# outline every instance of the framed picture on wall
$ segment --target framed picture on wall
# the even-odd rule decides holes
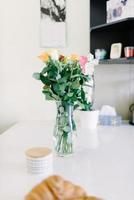
[[[40,9],[41,25],[40,29],[41,35],[41,47],[64,47],[66,44],[66,0],[40,0]]]
[[[115,43],[111,45],[110,58],[113,59],[117,59],[121,57],[122,49],[122,44],[120,43]]]

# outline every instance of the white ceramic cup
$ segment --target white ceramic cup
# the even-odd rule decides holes
[[[81,111],[80,119],[81,127],[84,129],[96,129],[98,124],[99,112],[99,110],[95,110],[93,111]]]

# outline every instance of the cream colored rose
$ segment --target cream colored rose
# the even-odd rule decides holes
[[[55,50],[50,51],[50,53],[49,53],[52,60],[59,60],[59,57],[60,55],[58,50],[54,49]]]

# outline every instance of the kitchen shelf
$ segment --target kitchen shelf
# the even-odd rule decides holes
[[[100,61],[100,63],[107,64],[134,64],[134,59],[129,59],[123,58],[124,56],[124,47],[129,46],[134,46],[134,17],[132,17],[124,19],[109,23],[106,23],[106,4],[107,0],[90,0],[90,50],[92,54],[95,54],[95,49],[104,49],[107,51],[107,55],[106,60]],[[110,57],[110,53],[111,45],[114,43],[122,43],[122,52],[121,59],[110,60],[109,57]]]
[[[134,64],[134,58],[120,58],[118,59],[107,59],[101,60],[100,59],[99,64]]]
[[[114,22],[108,23],[103,24],[91,27],[90,31],[99,31],[100,30],[101,31],[103,29],[107,30],[112,29],[117,29],[115,28],[119,29],[123,29],[129,27],[133,24],[134,27],[134,17],[130,17],[132,18],[127,18],[120,20]]]

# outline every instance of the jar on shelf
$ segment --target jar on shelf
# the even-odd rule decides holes
[[[134,47],[130,46],[131,47],[125,47],[124,49],[125,57],[130,58],[130,57],[134,57]]]
[[[95,52],[95,58],[98,60],[102,60],[106,58],[106,55],[107,53],[105,49],[96,49]]]

